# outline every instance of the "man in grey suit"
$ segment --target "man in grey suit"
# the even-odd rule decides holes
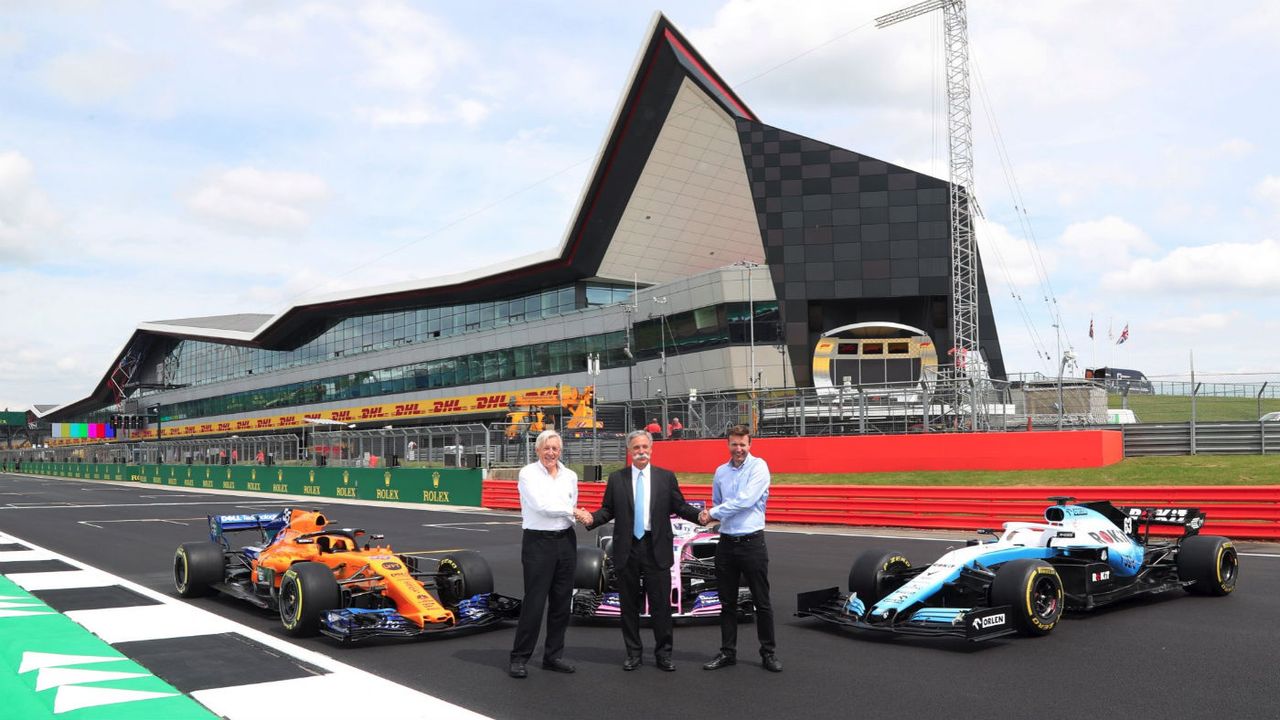
[[[648,431],[638,430],[628,434],[627,443],[631,464],[609,476],[601,508],[592,513],[579,508],[576,518],[590,530],[615,520],[611,556],[620,586],[622,631],[627,654],[623,669],[631,672],[640,666],[643,649],[639,626],[643,599],[647,595],[655,640],[655,664],[661,671],[675,671],[672,660],[673,632],[671,601],[671,568],[674,562],[673,535],[669,518],[672,513],[696,523],[701,512],[683,498],[675,473],[650,464],[653,439]]]

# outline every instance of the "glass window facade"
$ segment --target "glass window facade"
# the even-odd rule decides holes
[[[633,362],[626,357],[627,332],[621,331],[554,341],[337,376],[172,404],[164,406],[165,417],[177,419],[278,410],[294,406],[378,397],[395,394],[572,373],[585,370],[585,356],[598,352],[603,368],[624,367]],[[749,343],[752,325],[747,303],[739,302],[705,307],[636,323],[631,350],[637,359],[657,358],[664,349],[669,353],[687,352]],[[758,345],[779,343],[778,304],[773,301],[754,302],[755,318],[754,337]]]
[[[754,310],[754,340],[757,345],[780,343],[779,311],[777,301],[761,301],[756,303],[737,302],[705,307],[635,323],[635,345],[632,350],[638,359],[647,359],[660,356],[663,350],[670,354],[727,345],[748,344],[752,337],[751,309]]]
[[[581,371],[585,373],[587,353],[600,353],[602,368],[623,367],[629,362],[623,351],[626,342],[625,331],[611,333],[447,358],[336,376],[165,405],[165,417],[177,419],[267,411],[302,405],[369,398],[418,391]]]
[[[629,300],[633,292],[631,288],[585,283],[581,306],[578,300],[578,285],[553,288],[534,294],[499,300],[349,317],[338,322],[313,339],[292,350],[268,350],[192,340],[179,341],[166,355],[164,361],[165,382],[191,386],[203,385],[309,365],[328,360],[492,329],[518,323],[561,315],[585,308],[620,303]]]

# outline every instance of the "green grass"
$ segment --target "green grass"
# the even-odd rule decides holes
[[[1196,422],[1235,421],[1257,421],[1261,414],[1280,410],[1280,398],[1263,398],[1260,413],[1257,398],[1200,397],[1196,401]],[[1139,422],[1148,423],[1175,422],[1189,422],[1191,418],[1191,397],[1156,395],[1129,395],[1128,408],[1133,410]],[[1110,408],[1122,408],[1122,395],[1110,395],[1107,402]]]
[[[893,473],[773,474],[772,483],[780,484],[938,485],[1260,485],[1280,484],[1280,456],[1244,456],[1198,455],[1194,456],[1131,458],[1110,466],[1100,468],[990,472],[913,472]],[[680,473],[680,481],[685,484],[709,484],[712,474]]]

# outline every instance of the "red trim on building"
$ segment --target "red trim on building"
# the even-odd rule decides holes
[[[744,106],[740,102],[736,96],[716,79],[716,76],[712,73],[684,46],[670,29],[666,29],[664,33],[667,40],[672,44],[673,48],[695,66],[704,79],[713,86],[746,118],[753,121],[757,118]]]

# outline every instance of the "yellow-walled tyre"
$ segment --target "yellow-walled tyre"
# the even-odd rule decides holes
[[[314,635],[317,631],[322,614],[328,610],[337,609],[341,606],[341,591],[330,568],[326,564],[315,562],[301,562],[293,565],[282,577],[278,600],[281,623],[287,634],[298,637]]]
[[[457,551],[442,558],[439,562],[437,588],[441,602],[447,607],[456,607],[459,602],[480,594],[487,595],[493,592],[494,585],[492,571],[484,558],[474,551]]]
[[[902,585],[903,581],[894,574],[911,567],[909,560],[901,552],[880,550],[867,550],[857,556],[851,566],[848,578],[848,588],[850,592],[855,593],[868,609]]]
[[[991,606],[1009,605],[1011,609],[1010,623],[1023,635],[1034,636],[1045,635],[1052,631],[1062,616],[1065,606],[1062,580],[1053,566],[1043,560],[1031,559],[1020,559],[1007,562],[997,568],[990,592]]]
[[[1195,594],[1214,596],[1224,596],[1233,592],[1236,586],[1239,570],[1238,553],[1229,539],[1218,536],[1193,536],[1184,539],[1180,544],[1176,560],[1180,580],[1192,582],[1185,587],[1186,591]]]
[[[181,544],[175,553],[173,569],[174,585],[179,596],[186,598],[204,596],[211,592],[211,585],[224,581],[225,560],[222,546],[211,542],[193,542]]]

